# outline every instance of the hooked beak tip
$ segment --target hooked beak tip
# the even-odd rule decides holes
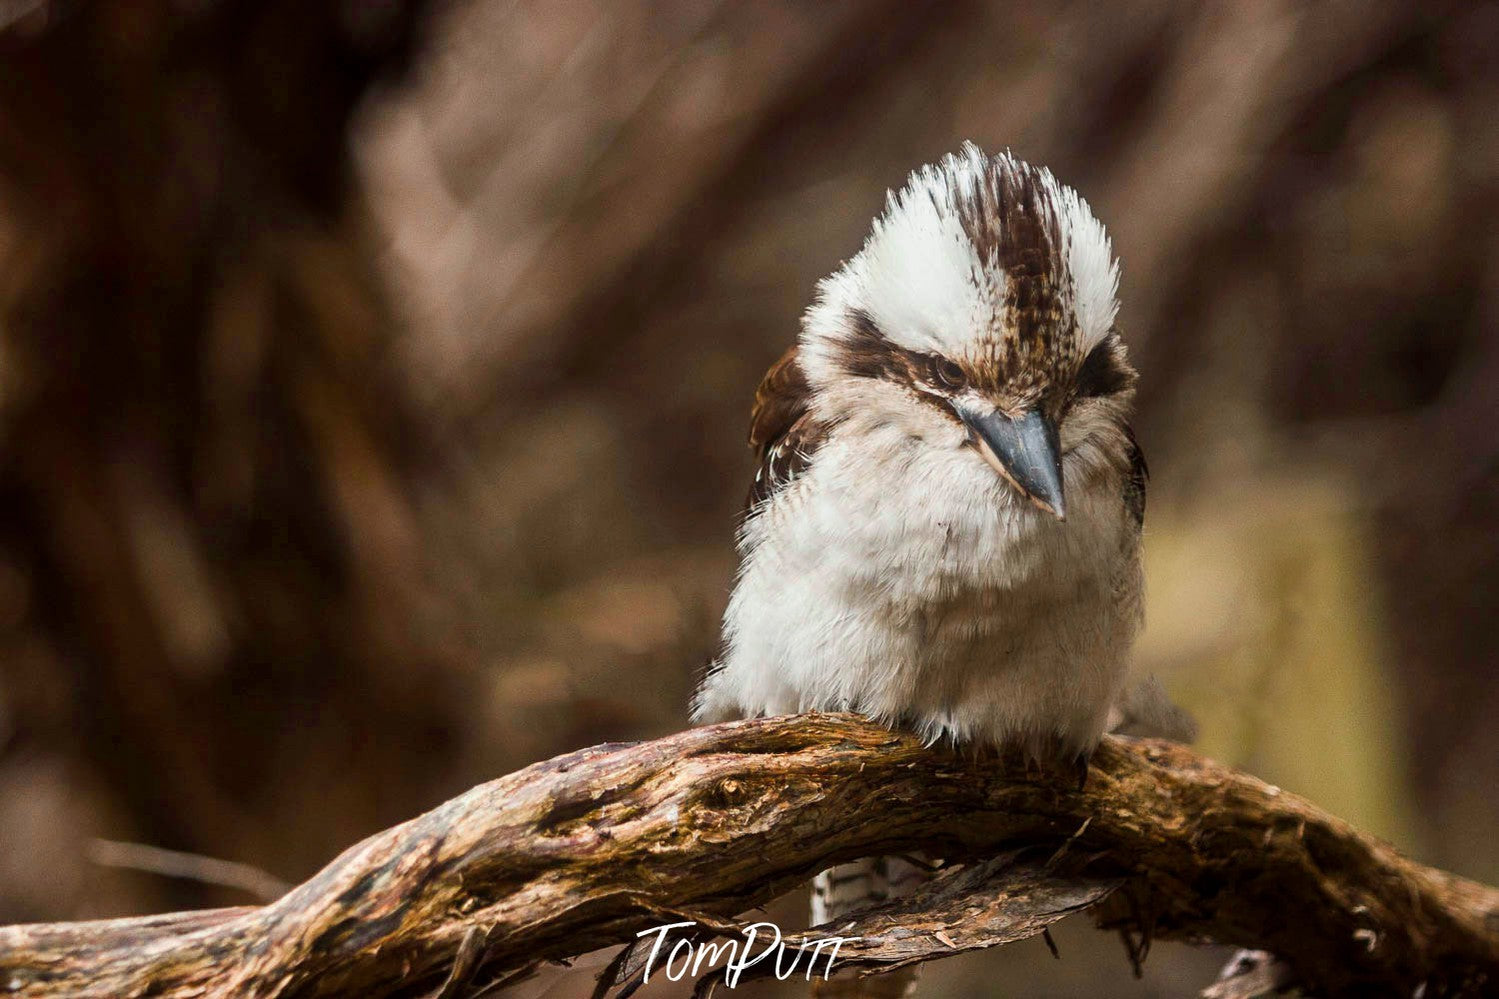
[[[1008,483],[1040,509],[1065,522],[1066,511],[1063,493],[1063,475],[1059,437],[1055,423],[1038,411],[1031,411],[1013,419],[998,411],[978,417],[960,410],[959,414],[969,429],[970,438],[983,457]]]

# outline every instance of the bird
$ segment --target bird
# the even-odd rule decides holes
[[[1084,199],[1043,167],[969,144],[912,174],[886,201],[860,250],[819,283],[795,343],[768,369],[755,394],[748,440],[759,461],[737,536],[738,572],[724,615],[720,650],[697,687],[692,709],[696,723],[810,711],[853,711],[935,742],[1013,750],[1086,773],[1087,759],[1120,709],[1132,644],[1143,622],[1141,544],[1148,470],[1130,421],[1137,379],[1117,324],[1119,267],[1109,236]],[[826,922],[848,909],[837,890],[855,902],[890,894],[899,876],[889,858],[842,866],[819,877],[814,896],[814,923]]]

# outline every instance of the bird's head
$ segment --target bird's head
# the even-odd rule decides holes
[[[959,152],[913,173],[902,191],[892,194],[861,251],[820,284],[818,298],[806,315],[799,354],[813,392],[813,404],[824,418],[898,430],[935,446],[968,449],[1031,502],[1065,519],[1064,459],[1091,446],[1110,459],[1124,447],[1124,423],[1136,379],[1114,325],[1118,268],[1103,228],[1077,193],[1055,181],[1051,173],[1005,155],[990,157],[970,143]]]

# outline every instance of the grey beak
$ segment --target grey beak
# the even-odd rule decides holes
[[[1060,520],[1065,520],[1065,510],[1059,434],[1055,423],[1035,409],[1012,420],[998,410],[978,417],[959,408],[959,415],[970,431],[971,440],[986,460],[1012,485],[1039,507],[1052,513]]]

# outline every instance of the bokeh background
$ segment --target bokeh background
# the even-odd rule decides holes
[[[0,921],[69,919],[248,901],[248,893],[121,868],[135,855],[104,840],[189,851],[258,868],[257,891],[304,878],[346,845],[483,780],[585,743],[652,737],[683,727],[694,674],[711,654],[733,569],[732,534],[752,465],[743,441],[756,380],[792,339],[815,281],[857,249],[888,188],[967,138],[1047,165],[1091,200],[1123,259],[1122,326],[1142,377],[1137,428],[1152,468],[1147,526],[1149,625],[1136,657],[1203,721],[1202,748],[1305,795],[1429,863],[1499,881],[1499,8],[1445,3],[917,3],[910,0],[534,0],[292,2],[287,0],[0,1]],[[1062,927],[1058,963],[1037,940],[930,968],[934,995],[1186,995],[1207,982],[1222,954],[1159,945],[1136,983],[1117,942],[1081,923]],[[527,986],[559,996],[587,994],[587,970]]]

